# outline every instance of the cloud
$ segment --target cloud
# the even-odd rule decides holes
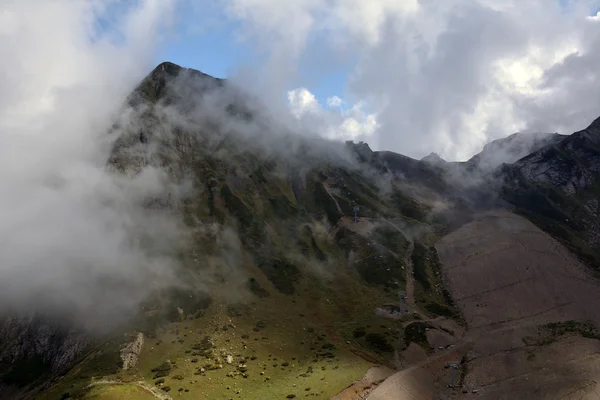
[[[337,107],[341,107],[341,106],[343,103],[342,99],[337,96],[334,96],[327,98],[327,105],[332,108]]]
[[[145,0],[126,6],[110,1],[75,2],[64,0],[48,2],[11,0],[3,2],[0,14],[0,50],[5,65],[0,74],[0,193],[0,254],[0,312],[41,310],[82,319],[87,323],[107,326],[134,308],[139,300],[156,284],[165,279],[177,248],[178,226],[167,214],[145,212],[142,206],[145,200],[164,190],[165,175],[162,171],[148,169],[131,181],[108,174],[105,168],[113,137],[106,135],[125,97],[140,78],[148,72],[161,29],[173,6],[169,1]],[[116,10],[119,17],[100,27],[98,21]],[[153,243],[154,254],[149,254],[144,242]]]
[[[349,110],[343,111],[324,109],[313,94],[307,88],[299,88],[288,92],[288,99],[290,110],[299,125],[296,126],[296,130],[302,132],[306,131],[315,133],[327,139],[340,140],[364,140],[372,137],[378,126],[377,121],[377,115],[364,111],[364,104],[358,103],[352,106]],[[328,107],[339,106],[344,102],[338,97],[326,99]]]
[[[522,130],[570,133],[585,126],[600,114],[600,99],[592,94],[600,91],[600,80],[596,47],[600,32],[597,17],[590,17],[597,2],[578,0],[568,2],[537,0],[450,0],[442,2],[431,1],[345,0],[286,2],[271,0],[225,0],[229,17],[242,24],[241,35],[271,57],[255,72],[265,91],[304,87],[297,71],[316,62],[350,72],[346,90],[355,102],[364,102],[377,116],[377,128],[371,141],[378,148],[394,150],[418,158],[433,151],[448,159],[466,159],[489,141]]]

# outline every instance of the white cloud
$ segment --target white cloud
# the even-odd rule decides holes
[[[33,0],[3,0],[0,16],[0,52],[4,60],[0,75],[0,193],[0,255],[0,305],[25,309],[33,303],[68,315],[106,318],[103,324],[118,317],[118,311],[129,310],[152,283],[152,276],[163,274],[165,259],[151,259],[135,241],[134,233],[141,229],[145,217],[137,202],[160,187],[158,171],[147,171],[134,182],[123,182],[106,173],[105,166],[111,143],[107,133],[116,112],[136,82],[149,71],[162,20],[171,13],[171,1],[144,0],[131,7],[122,6],[116,24],[99,33],[95,25],[96,19],[115,5],[114,1],[75,2],[67,0],[44,2]],[[155,240],[163,234],[147,231]],[[101,283],[119,282],[119,288]]]
[[[328,98],[327,98],[326,102],[329,107],[334,108],[341,107],[342,103],[343,105],[342,99],[337,96],[332,96]]]
[[[600,67],[597,52],[600,29],[597,17],[589,17],[592,3],[586,0],[574,0],[565,5],[558,1],[538,0],[487,0],[409,1],[373,0],[284,2],[273,0],[224,0],[235,5],[236,13],[230,15],[243,23],[244,32],[252,32],[261,49],[274,56],[261,72],[265,77],[262,84],[272,82],[275,89],[303,86],[292,72],[311,60],[351,71],[347,91],[355,98],[362,99],[376,112],[378,125],[372,140],[380,147],[397,151],[416,157],[435,151],[450,159],[464,159],[480,149],[484,142],[513,133],[514,129],[570,132],[582,128],[600,114],[600,98],[592,93],[600,92]]]
[[[364,140],[372,137],[378,126],[375,114],[369,114],[363,110],[364,104],[358,103],[352,106],[349,110],[342,112],[342,110],[328,110],[323,108],[314,95],[307,88],[299,88],[288,92],[288,100],[290,109],[302,129],[317,133],[323,137],[336,140]],[[342,104],[343,100],[337,96],[333,96],[326,100],[329,107]]]
[[[299,89],[292,90],[288,92],[288,99],[290,108],[294,116],[298,118],[302,117],[305,113],[316,112],[320,112],[320,107],[316,98],[312,93],[305,88],[297,88]]]

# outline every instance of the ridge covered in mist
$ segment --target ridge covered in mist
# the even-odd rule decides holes
[[[407,352],[421,351],[431,357],[436,351],[430,330],[454,343],[468,326],[448,287],[436,249],[437,240],[472,220],[476,213],[501,207],[522,215],[563,243],[593,268],[600,267],[597,186],[600,170],[600,118],[575,135],[514,135],[492,142],[466,163],[446,162],[433,154],[419,161],[390,151],[372,151],[366,143],[339,143],[291,132],[270,115],[262,104],[228,82],[166,62],[156,67],[127,98],[108,134],[113,141],[106,168],[122,185],[152,184],[122,215],[124,219],[138,217],[147,223],[132,226],[132,233],[125,242],[143,253],[140,264],[153,266],[131,270],[131,280],[119,281],[120,274],[104,275],[90,304],[75,307],[74,317],[61,324],[41,313],[25,317],[21,311],[8,313],[0,326],[0,398],[111,398],[110,388],[97,383],[106,380],[133,392],[145,390],[150,398],[178,394],[185,398],[292,398],[308,392],[318,398],[330,398],[361,377],[371,365],[400,369],[411,366]],[[108,293],[116,305],[102,307]],[[399,295],[408,311],[398,310]],[[115,303],[127,297],[127,308]]]

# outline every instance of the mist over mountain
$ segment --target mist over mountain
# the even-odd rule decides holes
[[[101,126],[107,150],[85,203],[91,205],[52,215],[73,225],[72,252],[60,240],[37,252],[5,251],[19,268],[3,270],[0,334],[0,398],[112,398],[120,389],[132,398],[295,398],[307,393],[317,398],[395,398],[398,384],[419,395],[496,397],[511,392],[508,385],[483,378],[495,351],[485,338],[499,338],[506,328],[520,344],[514,350],[538,352],[542,365],[514,354],[523,372],[512,376],[516,381],[561,358],[547,344],[569,339],[579,344],[582,357],[596,344],[598,315],[581,304],[600,295],[595,279],[598,267],[597,186],[600,145],[600,119],[573,135],[517,134],[492,142],[466,163],[447,162],[434,154],[419,160],[389,151],[373,151],[366,142],[338,142],[296,133],[271,115],[269,108],[234,83],[165,61],[139,82]],[[458,361],[464,371],[456,388],[448,388],[444,362]],[[572,377],[593,369],[595,358],[579,372],[563,371],[557,380],[560,390],[569,390]],[[503,301],[493,296],[512,287],[514,302],[498,312]],[[68,190],[70,179],[48,181],[49,190]],[[539,390],[544,384],[540,377],[520,389],[526,394]],[[570,282],[590,282],[580,287],[559,288],[555,275]],[[40,276],[42,260],[53,272]],[[487,255],[484,248],[502,245]]]

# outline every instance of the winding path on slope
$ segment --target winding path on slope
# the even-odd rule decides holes
[[[138,387],[146,392],[150,394],[157,399],[162,400],[172,400],[172,398],[169,394],[159,392],[157,389],[142,381],[132,382],[123,382],[118,380],[108,379],[103,379],[91,383],[86,387],[91,388],[97,386],[115,386],[132,385]]]

